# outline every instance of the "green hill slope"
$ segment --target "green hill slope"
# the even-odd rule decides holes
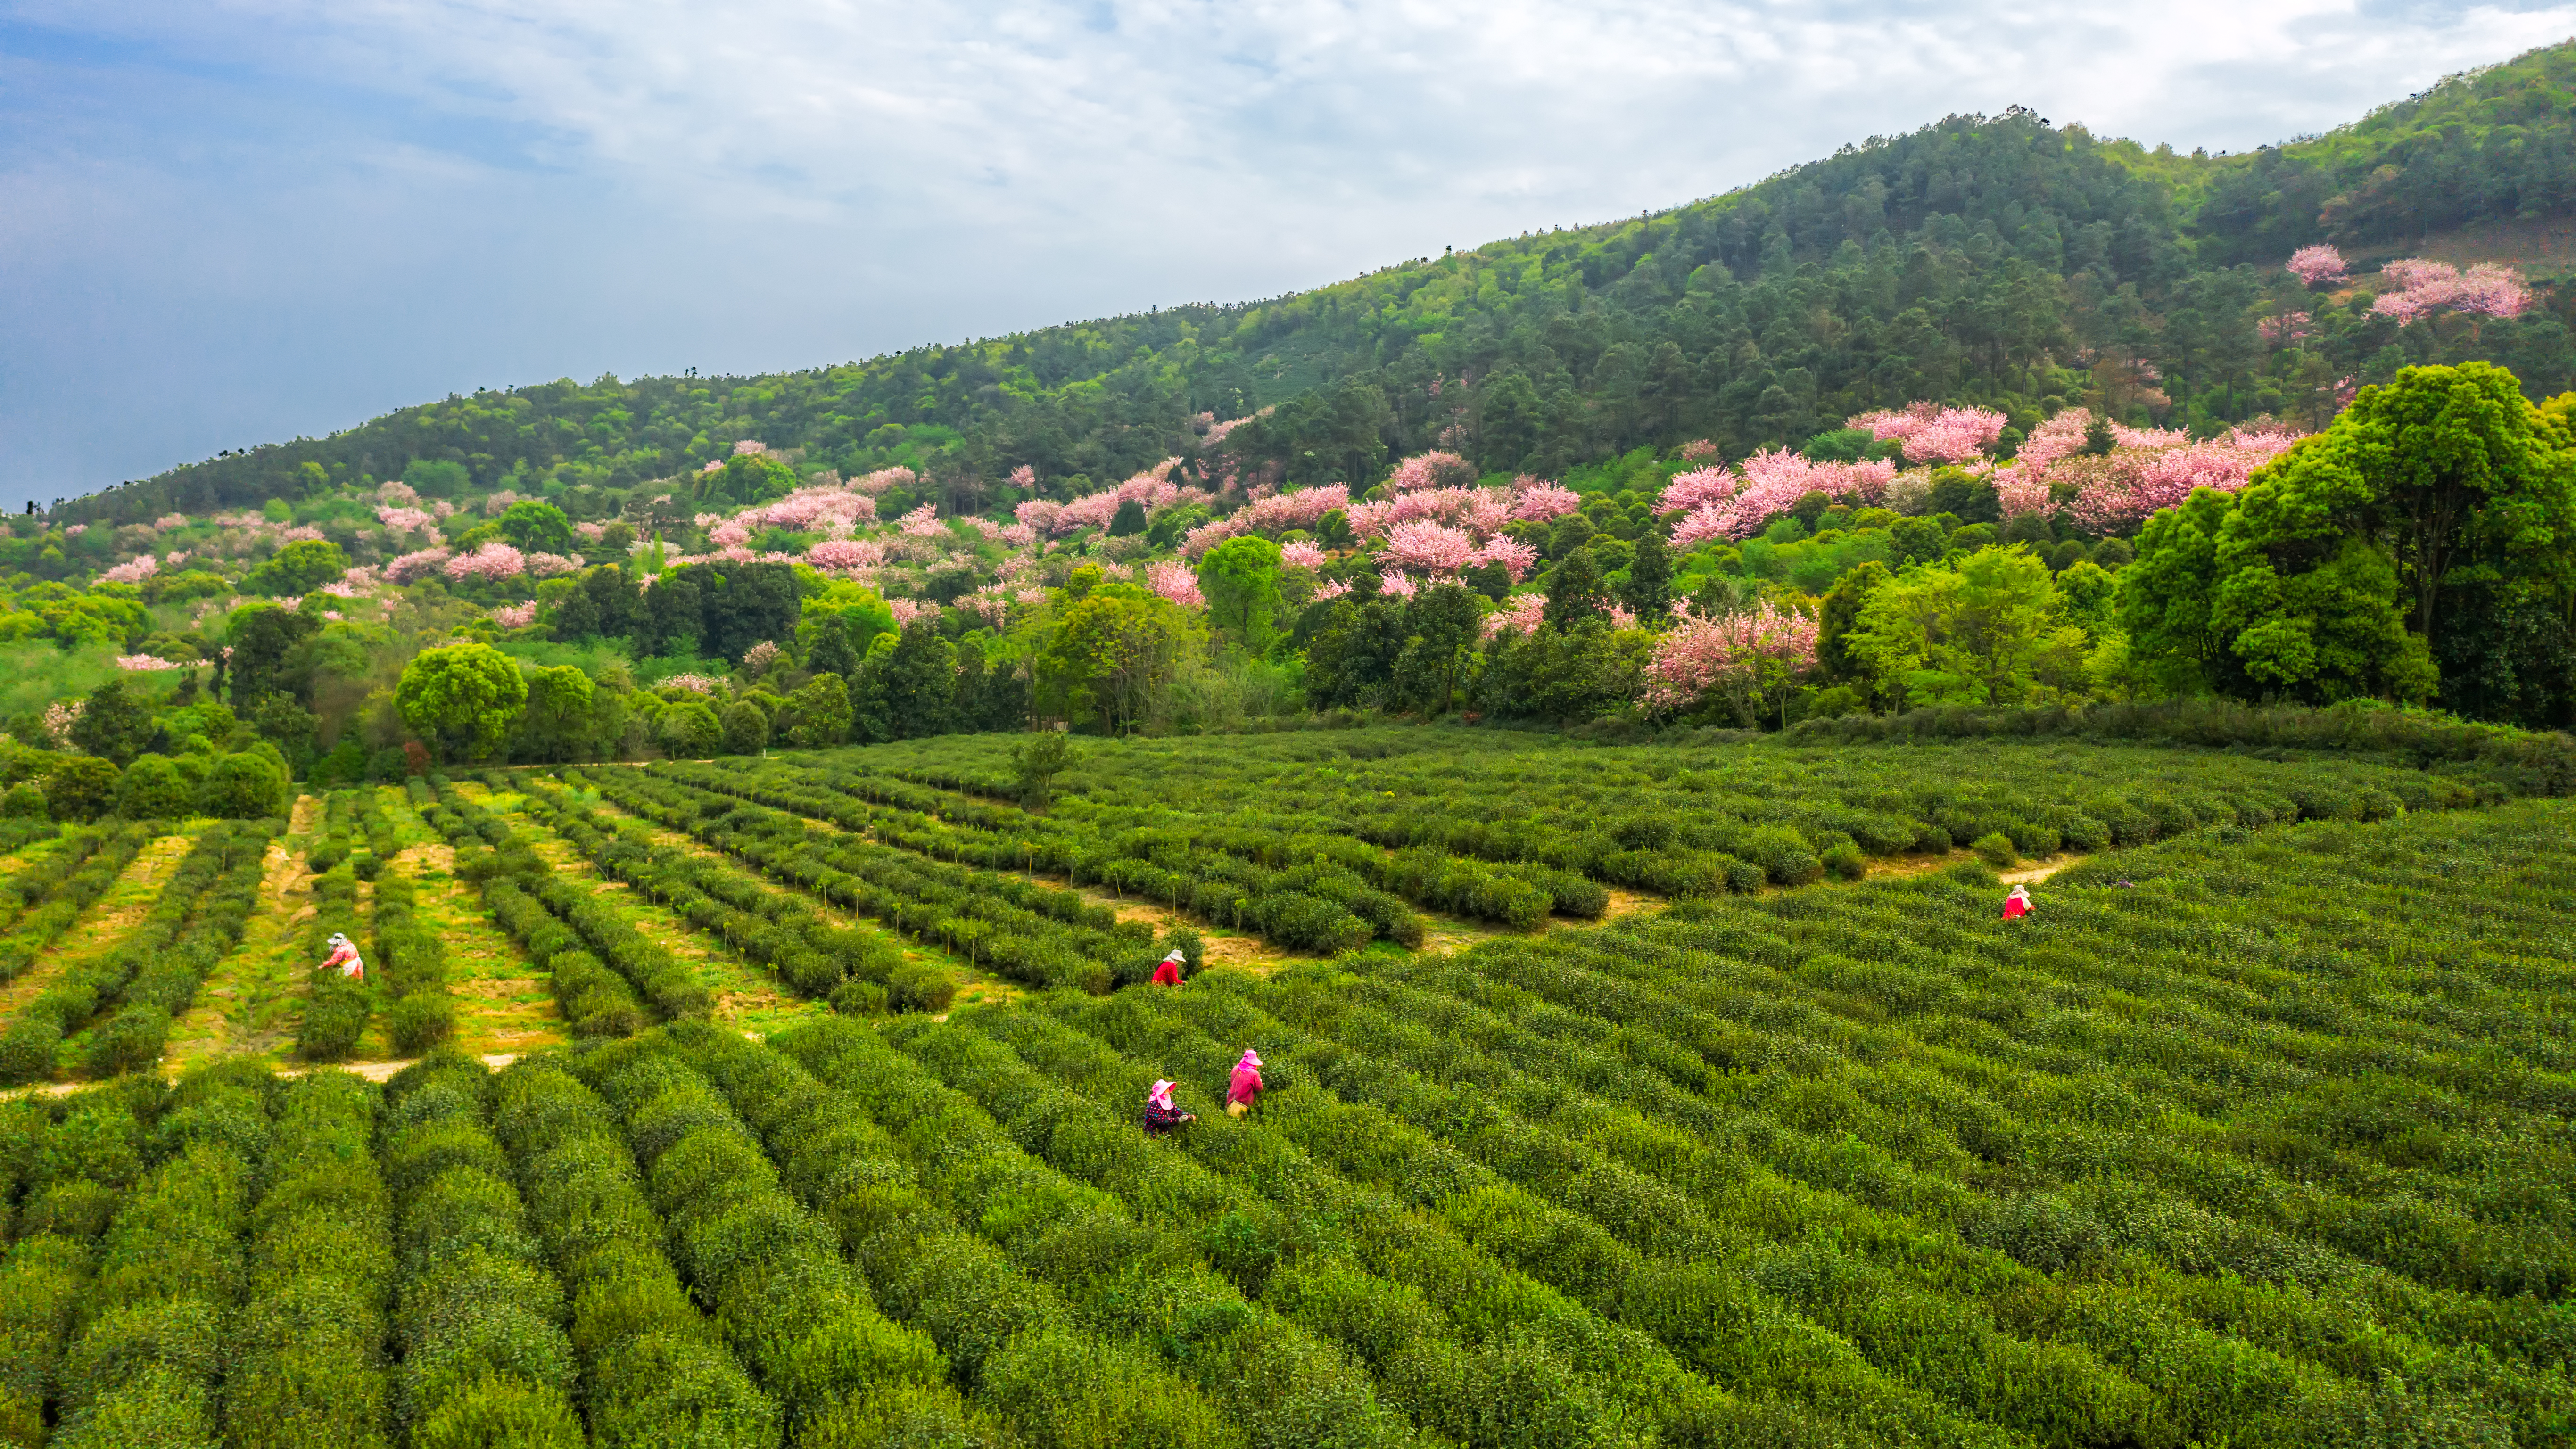
[[[463,464],[463,490],[564,491],[570,508],[692,469],[744,437],[802,452],[806,471],[911,465],[938,482],[952,507],[1081,492],[1195,447],[1207,423],[1272,410],[1226,436],[1222,466],[1276,465],[1290,482],[1371,481],[1404,452],[1448,445],[1490,470],[1556,473],[1644,446],[1706,436],[1728,453],[1806,439],[1854,411],[1927,397],[1995,404],[2024,428],[2073,401],[2204,430],[2264,413],[2321,422],[2344,381],[2380,381],[2408,363],[2488,358],[2510,366],[2537,396],[2576,386],[2575,292],[2543,287],[2540,306],[2521,318],[2399,323],[2368,314],[2369,291],[2310,299],[2279,264],[2298,245],[2330,239],[2371,260],[2566,213],[2576,202],[2576,44],[2461,77],[2325,136],[2215,159],[2105,139],[2025,112],[1949,118],[1660,215],[1512,238],[1262,303],[1168,309],[767,377],[563,381],[409,407],[347,432],[220,457],[66,505],[63,520],[128,522],[399,475],[414,458]],[[2256,322],[2292,309],[2315,312],[2314,334],[2291,346],[2267,346]]]

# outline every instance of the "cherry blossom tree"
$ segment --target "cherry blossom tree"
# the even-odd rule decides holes
[[[186,668],[186,664],[146,654],[118,655],[114,660],[115,667],[125,672],[155,672]]]
[[[1415,596],[1419,587],[1409,576],[1392,569],[1386,569],[1380,574],[1381,594],[1388,596],[1409,599]]]
[[[1188,565],[1171,559],[1151,563],[1146,570],[1147,585],[1150,590],[1173,603],[1192,610],[1204,609],[1205,603],[1194,572]]]
[[[873,471],[851,482],[850,487],[865,495],[875,497],[897,488],[910,489],[919,482],[919,477],[910,467],[897,466]]]
[[[1526,636],[1534,633],[1543,621],[1547,598],[1544,594],[1524,593],[1509,596],[1497,611],[1486,616],[1483,627],[1484,637],[1491,638],[1507,630]]]
[[[532,600],[520,604],[496,608],[492,614],[492,619],[504,629],[517,629],[527,627],[534,623],[537,613],[537,606]]]
[[[2330,245],[2318,244],[2301,248],[2294,252],[2284,267],[2303,283],[2310,287],[2344,281],[2348,274],[2348,264],[2338,249]]]
[[[1578,493],[1553,482],[1525,475],[1514,480],[1511,518],[1517,521],[1544,522],[1581,510],[1581,498]]]
[[[447,577],[455,581],[478,580],[495,582],[519,576],[526,571],[526,558],[516,547],[496,541],[486,543],[473,553],[451,557],[442,566]]]
[[[1538,559],[1538,549],[1513,539],[1499,535],[1488,539],[1479,546],[1471,560],[1471,566],[1500,565],[1505,568],[1512,582],[1516,584],[1525,580]]]
[[[1685,602],[1674,605],[1675,626],[1658,637],[1644,673],[1647,682],[1639,700],[1650,712],[1667,713],[1687,709],[1714,695],[1727,703],[1742,724],[1750,725],[1784,702],[1791,686],[1813,667],[1818,634],[1816,620],[1764,603],[1749,611],[1711,617],[1696,615]]]
[[[1444,576],[1454,575],[1475,562],[1476,543],[1466,532],[1424,519],[1396,524],[1387,537],[1384,553],[1399,567]]]
[[[1282,562],[1292,567],[1320,568],[1326,561],[1326,555],[1323,549],[1311,542],[1297,542],[1282,546]]]
[[[883,544],[870,540],[827,540],[814,544],[807,554],[807,562],[817,569],[827,572],[842,572],[880,567],[886,558]]]
[[[396,583],[408,583],[437,573],[452,559],[451,551],[443,547],[434,547],[398,556],[386,566],[386,575]]]
[[[903,515],[899,521],[900,530],[906,536],[918,538],[939,538],[948,535],[948,528],[939,520],[935,504],[924,503]]]
[[[1880,441],[1897,440],[1906,459],[1917,464],[1963,463],[1983,456],[1995,445],[2008,421],[1999,411],[1980,407],[1944,408],[1920,401],[1903,410],[1883,410],[1856,415],[1847,420],[1847,427],[1866,430]]]
[[[160,565],[156,556],[147,553],[104,571],[101,576],[101,582],[127,584],[138,583],[158,572]]]
[[[2519,272],[2509,267],[2485,263],[2473,264],[2466,271],[2438,262],[2413,257],[2387,263],[2381,274],[2398,282],[2398,290],[2383,293],[2374,301],[2373,311],[2406,324],[2444,310],[2503,318],[2517,317],[2533,305],[2533,299]]]
[[[1404,458],[1387,479],[1389,490],[1399,494],[1429,488],[1465,488],[1473,485],[1478,476],[1475,467],[1457,454],[1436,450]]]

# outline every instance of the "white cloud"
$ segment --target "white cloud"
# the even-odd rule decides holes
[[[269,366],[273,399],[154,438],[114,466],[130,473],[265,432],[313,431],[450,388],[609,368],[788,366],[1164,302],[1264,295],[1524,229],[1602,219],[1716,193],[1866,136],[2016,103],[2111,134],[2230,150],[2334,125],[2441,76],[2576,32],[2576,4],[2381,11],[2332,0],[2046,9],[2022,0],[1963,5],[1609,0],[1588,4],[1309,0],[1007,0],[983,7],[929,0],[640,0],[142,0],[109,14],[68,0],[0,0],[25,35],[59,37],[77,58],[42,58],[4,120],[0,175],[21,212],[0,234],[0,266],[58,271],[66,289],[0,316],[65,377],[113,373],[122,348],[154,335],[174,380],[223,358]],[[47,467],[80,468],[110,441],[101,416],[42,419]],[[187,218],[187,236],[98,236],[141,197]],[[0,400],[0,469],[20,460],[25,424]],[[267,341],[225,343],[251,307],[273,312]]]

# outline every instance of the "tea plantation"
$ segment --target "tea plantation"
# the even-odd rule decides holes
[[[2057,740],[1613,745],[1461,727],[1103,743],[1035,785],[1004,737],[951,737],[847,752],[488,775],[307,797],[288,822],[122,822],[0,837],[0,1196],[0,1445],[116,1446],[902,1446],[906,1449],[1647,1449],[1651,1446],[2527,1446],[2576,1444],[2576,806],[2550,753],[2231,750]],[[1269,1090],[1244,1119],[1223,1112],[1229,1067],[1257,1047]],[[1149,1138],[1137,1112],[1162,1078],[1197,1121]],[[361,946],[364,978],[313,970],[335,931]],[[2035,911],[2004,919],[2005,876],[2031,880]],[[1178,989],[1146,979],[1174,948],[1193,964]]]

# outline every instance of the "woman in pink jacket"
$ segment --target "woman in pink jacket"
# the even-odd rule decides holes
[[[1260,1072],[1263,1063],[1254,1050],[1247,1048],[1232,1070],[1227,1099],[1227,1113],[1238,1119],[1244,1117],[1256,1103],[1264,1087]]]

